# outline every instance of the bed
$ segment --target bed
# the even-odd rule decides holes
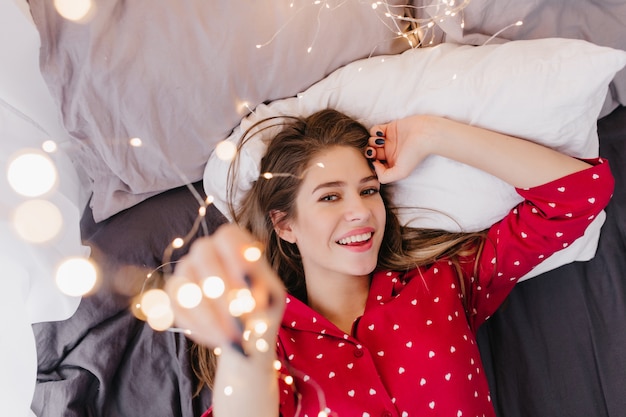
[[[228,164],[215,148],[237,142],[245,128],[266,115],[305,114],[330,105],[371,124],[418,112],[436,113],[538,141],[579,157],[603,156],[610,162],[617,183],[612,201],[583,238],[548,260],[522,279],[500,310],[480,329],[479,342],[498,416],[623,416],[626,404],[626,208],[626,5],[620,2],[543,0],[535,2],[493,1],[276,1],[170,2],[163,0],[93,1],[83,16],[62,15],[61,2],[15,0],[1,6],[6,40],[1,49],[10,63],[2,75],[2,134],[13,139],[2,144],[3,165],[21,148],[36,148],[46,139],[55,139],[59,150],[48,154],[58,168],[59,184],[44,197],[59,207],[64,219],[63,233],[44,246],[14,239],[9,210],[29,199],[3,188],[3,259],[13,277],[2,294],[2,365],[11,371],[0,376],[0,414],[48,416],[200,416],[211,403],[211,392],[205,388],[197,393],[189,342],[181,332],[154,330],[133,307],[146,288],[157,287],[196,237],[210,234],[229,219],[224,191]],[[519,198],[503,183],[453,162],[432,157],[393,192],[406,222],[459,230],[478,230],[499,219]],[[96,265],[98,284],[84,296],[62,294],[54,284],[54,268],[67,256],[82,256]],[[241,152],[241,191],[260,174],[256,166],[264,143],[260,136]],[[183,236],[183,245],[172,243]]]

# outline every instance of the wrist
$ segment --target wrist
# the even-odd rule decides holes
[[[420,116],[420,123],[419,127],[420,131],[419,139],[420,143],[420,147],[426,155],[436,154],[440,155],[445,152],[446,143],[449,136],[446,134],[446,130],[449,129],[448,122],[452,122],[451,121],[442,117],[429,115]]]

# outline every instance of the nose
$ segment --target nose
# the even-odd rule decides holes
[[[360,195],[354,195],[349,198],[344,199],[346,203],[345,208],[345,219],[348,221],[358,221],[367,220],[371,215],[371,211],[369,205],[365,199]]]

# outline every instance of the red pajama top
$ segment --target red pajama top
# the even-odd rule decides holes
[[[607,163],[601,159],[591,161],[593,167],[534,188],[516,190],[525,200],[489,229],[486,243],[479,259],[461,259],[469,319],[462,302],[458,274],[447,260],[407,272],[381,271],[374,273],[364,314],[354,322],[351,334],[344,333],[325,318],[295,298],[289,295],[277,343],[277,355],[283,366],[279,373],[280,411],[283,417],[300,416],[316,417],[323,409],[329,416],[352,417],[458,417],[495,416],[475,337],[478,326],[494,313],[519,279],[551,254],[566,247],[582,235],[589,224],[610,200],[614,182]],[[293,377],[293,384],[286,383],[286,375]]]

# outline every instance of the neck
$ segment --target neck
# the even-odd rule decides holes
[[[308,305],[313,309],[325,317],[341,330],[349,334],[351,333],[353,322],[363,314],[367,298],[369,292],[370,280],[370,276],[343,276],[332,276],[316,277],[312,279],[307,278],[307,289]]]

